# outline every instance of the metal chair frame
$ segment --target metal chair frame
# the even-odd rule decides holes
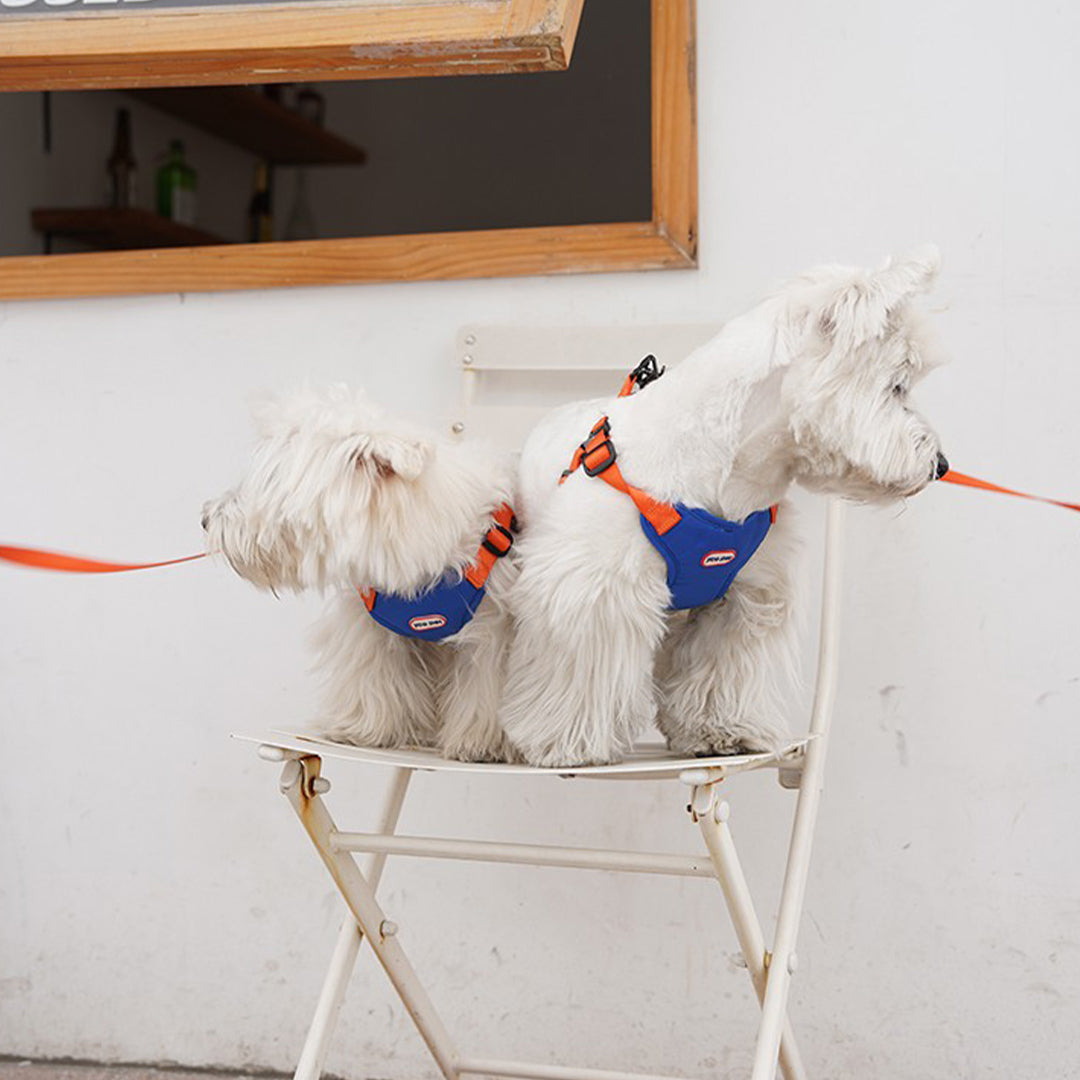
[[[259,743],[261,757],[284,762],[280,785],[348,907],[295,1074],[295,1080],[319,1080],[361,942],[366,938],[446,1080],[472,1076],[531,1078],[535,1080],[675,1080],[641,1073],[487,1059],[461,1054],[447,1031],[399,941],[398,929],[376,900],[376,890],[388,855],[717,878],[762,1010],[751,1080],[773,1080],[778,1061],[785,1080],[805,1080],[806,1076],[785,1009],[797,962],[796,947],[823,779],[829,729],[837,681],[843,510],[841,502],[832,499],[828,505],[818,661],[809,735],[779,753],[701,760],[654,757],[619,765],[554,771],[507,765],[472,765],[440,761],[424,751],[393,753],[345,748],[296,735],[240,736]],[[708,857],[397,835],[395,831],[413,771],[435,769],[629,779],[675,778],[690,788],[689,811],[702,836]],[[738,772],[765,767],[777,768],[781,785],[798,791],[772,950],[768,950],[728,824],[729,804],[719,796],[718,784]],[[373,834],[338,830],[323,800],[330,783],[322,774],[324,757],[384,764],[395,770]],[[362,870],[354,856],[357,852],[370,855]]]

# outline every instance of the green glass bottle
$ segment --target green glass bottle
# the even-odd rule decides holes
[[[197,172],[184,160],[184,149],[182,141],[177,139],[171,142],[165,163],[157,170],[157,208],[160,215],[182,224],[194,225],[196,217]]]

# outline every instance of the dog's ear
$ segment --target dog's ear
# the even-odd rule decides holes
[[[915,296],[925,292],[930,288],[940,268],[940,254],[936,245],[925,245],[903,257],[887,259],[883,265],[874,275],[875,284],[880,291],[887,310],[891,310]]]
[[[433,451],[431,445],[418,438],[380,432],[376,432],[357,440],[352,457],[355,467],[371,469],[381,478],[396,476],[409,481],[419,478]]]
[[[936,247],[928,246],[899,259],[888,259],[878,271],[860,272],[841,283],[822,308],[819,319],[819,331],[841,350],[848,351],[885,334],[888,328],[890,313],[916,295],[928,289],[939,269],[940,257]]]
[[[831,348],[848,352],[883,333],[887,320],[888,309],[881,292],[876,286],[872,276],[860,271],[856,276],[850,277],[837,287],[820,310],[818,317],[818,330],[831,344]]]

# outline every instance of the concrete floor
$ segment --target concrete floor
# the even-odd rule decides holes
[[[277,1073],[256,1073],[212,1071],[200,1071],[169,1067],[160,1067],[137,1065],[110,1066],[97,1064],[42,1062],[13,1059],[0,1060],[0,1080],[223,1080],[263,1080],[285,1076]]]

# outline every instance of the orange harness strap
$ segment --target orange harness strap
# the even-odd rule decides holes
[[[564,471],[559,481],[560,485],[581,465],[588,476],[597,476],[633,500],[639,511],[661,536],[681,521],[681,516],[674,506],[657,501],[643,491],[627,483],[616,463],[617,454],[610,437],[610,424],[604,415],[592,429],[588,438],[575,451],[570,467]],[[619,398],[630,396],[634,391],[659,377],[664,369],[658,367],[654,356],[649,355],[627,376],[618,394]]]
[[[515,517],[511,507],[504,503],[493,515],[494,523],[485,536],[478,551],[476,562],[464,572],[465,578],[477,588],[483,588],[490,573],[497,560],[507,554],[512,546]]]
[[[940,479],[946,482],[975,489],[1014,496],[1058,506],[1073,511],[1080,512],[1080,504],[1076,504],[1043,497],[1000,486],[950,469]]]
[[[604,415],[592,429],[588,438],[576,449],[569,468],[564,471],[559,481],[560,486],[580,465],[589,476],[598,476],[616,489],[630,497],[642,515],[660,536],[665,534],[683,519],[676,506],[658,501],[642,490],[631,485],[625,480],[616,462],[617,454],[610,437],[610,423]],[[617,397],[625,397],[663,375],[664,369],[658,367],[654,356],[649,355],[626,377]],[[774,505],[770,510],[771,521],[775,524],[777,509]]]
[[[562,484],[580,465],[588,476],[597,476],[632,499],[639,511],[661,536],[681,521],[681,516],[674,506],[656,500],[640,489],[629,484],[623,476],[616,462],[616,452],[610,437],[610,425],[605,415],[593,428],[588,439],[579,446],[575,452],[570,466],[562,475],[558,483]]]
[[[508,553],[513,543],[513,532],[516,526],[514,511],[509,505],[504,503],[492,516],[494,524],[490,527],[481,543],[474,563],[464,571],[464,578],[477,589],[484,588],[488,577],[497,560]],[[366,590],[358,590],[367,610],[371,612],[376,601],[377,593],[374,587]]]
[[[116,563],[96,560],[37,549],[14,546],[0,546],[0,560],[26,566],[57,571],[80,573],[111,573],[167,566],[195,560],[205,557],[205,552],[176,559],[147,563]]]

